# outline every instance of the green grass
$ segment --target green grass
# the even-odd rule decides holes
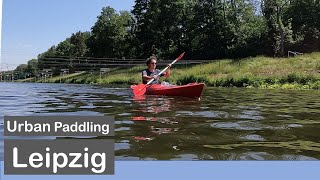
[[[86,74],[86,72],[81,72],[79,73],[75,73],[62,76],[64,77],[58,76],[44,79],[44,78],[38,80],[37,82],[48,83],[61,83],[59,82],[66,83],[71,83],[76,79]]]
[[[31,77],[33,78],[19,79],[15,81],[17,82],[35,82],[35,78]]]
[[[211,63],[191,66],[181,65],[174,65],[172,68],[172,75],[166,80],[173,84],[185,84],[193,82],[205,82],[208,86],[221,87],[236,87],[257,88],[280,89],[320,89],[320,53],[312,53],[290,58],[283,58],[255,57],[238,60],[224,59],[225,60],[214,61]],[[100,77],[99,73],[92,74],[88,73],[72,74],[62,79],[61,82],[68,83],[104,84],[137,84],[141,82],[141,71],[146,67],[142,66],[139,66],[131,68],[125,69],[116,68],[105,74]],[[48,79],[47,82],[52,82],[56,83],[61,81],[59,77],[53,77],[55,78]],[[160,69],[164,67],[157,67]]]

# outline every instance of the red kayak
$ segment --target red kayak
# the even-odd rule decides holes
[[[169,86],[157,84],[148,85],[146,91],[145,95],[156,95],[173,96],[177,96],[195,98],[199,98],[201,95],[203,91],[204,87],[204,83],[190,83],[190,84],[178,86],[176,85],[169,85]],[[131,85],[131,89],[133,89],[138,85]]]

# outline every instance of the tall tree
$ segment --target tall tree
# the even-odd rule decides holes
[[[269,35],[274,52],[275,55],[280,56],[284,56],[285,52],[285,43],[290,44],[292,41],[292,35],[291,24],[285,25],[284,22],[283,17],[284,19],[284,14],[289,5],[290,1],[291,0],[263,0],[262,8],[263,8],[264,17],[266,18],[267,24],[269,28]]]
[[[76,46],[70,42],[70,38],[67,38],[67,39],[59,43],[56,48],[56,56],[65,57],[74,57],[76,53]]]
[[[285,19],[291,20],[292,24],[292,29],[294,33],[294,36],[296,40],[296,44],[295,49],[298,51],[309,52],[313,51],[320,50],[320,0],[292,0],[285,15]]]
[[[202,58],[210,59],[219,58],[230,56],[229,47],[233,44],[235,40],[235,36],[232,30],[232,25],[227,17],[226,10],[226,4],[224,0],[199,0],[195,7],[195,15],[194,22],[196,26],[195,33],[199,36],[194,44],[196,50],[198,54],[202,56]]]
[[[186,34],[186,22],[188,19],[188,13],[185,9],[191,7],[190,4],[195,1],[179,0],[135,0],[136,3],[132,11],[136,21],[135,33],[136,41],[140,43],[139,53],[140,51],[139,57],[145,57],[154,54],[162,58],[168,58],[172,57],[172,54],[177,52],[183,45]]]
[[[196,27],[194,23],[194,19],[195,15],[194,14],[195,6],[198,0],[181,0],[176,2],[179,8],[179,12],[181,13],[178,17],[179,25],[177,29],[176,30],[177,42],[177,46],[179,51],[185,51],[186,53],[185,57],[189,59],[196,58],[194,57],[194,53],[193,42],[197,39],[198,35],[195,31]]]
[[[135,4],[133,8],[132,13],[134,15],[135,21],[134,31],[135,43],[137,46],[137,56],[140,58],[147,56],[154,52],[154,47],[153,42],[155,38],[153,36],[153,31],[152,33],[153,28],[151,27],[154,19],[149,9],[150,9],[151,0],[135,0]]]
[[[255,55],[262,52],[264,48],[264,40],[265,42],[264,36],[266,36],[266,24],[264,19],[260,11],[260,3],[255,0],[231,0],[228,4],[227,0],[224,10],[224,14],[226,14],[230,22],[235,39],[232,45],[229,49],[231,52],[233,57],[238,58]]]
[[[83,32],[79,31],[77,32],[72,34],[70,38],[70,43],[74,45],[75,47],[75,49],[74,56],[78,57],[82,57],[87,55],[89,50],[87,46],[87,42],[91,34],[89,33],[91,32]]]
[[[111,7],[103,7],[102,11],[100,16],[98,16],[98,20],[92,28],[92,35],[89,40],[89,44],[90,51],[92,56],[99,57],[118,57],[120,58],[125,55],[124,50],[125,44],[127,43],[125,38],[129,32],[130,24],[132,19],[130,13],[125,11],[118,13]]]
[[[36,76],[38,73],[38,60],[36,59],[32,59],[27,62],[27,67],[26,71],[30,73],[32,77],[33,76]]]
[[[52,45],[54,46],[51,46],[48,50],[44,52],[39,54],[38,57],[39,58],[53,57],[57,56],[56,47],[57,46]]]

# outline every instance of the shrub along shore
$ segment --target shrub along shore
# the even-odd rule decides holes
[[[272,89],[320,89],[320,53],[314,53],[288,58],[255,57],[237,60],[232,60],[228,59],[216,61],[211,63],[195,65],[175,65],[171,68],[172,72],[171,76],[167,79],[161,79],[170,83],[179,85],[186,84],[193,82],[205,82],[207,86],[218,87],[236,87]],[[137,84],[141,82],[141,71],[146,68],[143,66],[136,66],[138,67],[126,68],[115,68],[110,71],[100,76],[100,72],[94,73],[89,73],[85,72],[67,75],[61,78],[60,76],[39,80],[36,82],[57,83],[97,84],[119,84],[126,85]],[[162,69],[164,67],[158,67],[158,69]]]

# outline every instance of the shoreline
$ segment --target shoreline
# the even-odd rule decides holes
[[[172,68],[172,75],[167,79],[161,79],[162,81],[166,81],[172,84],[182,85],[194,82],[204,82],[209,87],[237,87],[248,88],[271,89],[309,89],[320,90],[320,52],[288,58],[279,58],[257,57],[247,58],[239,60],[234,60],[228,59],[216,61],[210,63],[186,66],[184,65],[175,65]],[[22,80],[18,80],[18,82],[58,83],[83,84],[89,84],[108,85],[112,84],[119,85],[124,85],[139,84],[141,80],[141,71],[146,67],[142,66],[137,66],[130,68],[115,68],[108,72],[100,75],[100,72],[91,73],[85,72],[70,74],[62,77],[58,76],[35,81],[34,79]],[[164,67],[158,67],[158,69],[162,69]]]

